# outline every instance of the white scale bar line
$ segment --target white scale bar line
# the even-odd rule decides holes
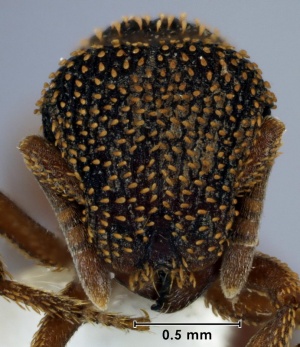
[[[139,326],[193,326],[198,325],[198,326],[202,325],[211,326],[237,326],[238,328],[242,328],[242,321],[241,319],[236,323],[191,323],[173,322],[175,323],[169,322],[170,323],[166,322],[167,323],[161,322],[138,322],[134,320],[133,323],[133,328],[137,328]]]

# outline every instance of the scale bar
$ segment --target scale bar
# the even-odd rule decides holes
[[[196,323],[176,322],[165,322],[167,323],[161,322],[138,322],[134,320],[133,323],[133,328],[137,328],[139,326],[237,326],[238,328],[242,328],[242,320],[237,321],[239,322],[233,323],[235,322],[231,323],[202,323],[194,322]]]

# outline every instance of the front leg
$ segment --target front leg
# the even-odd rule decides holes
[[[23,154],[26,165],[32,171],[47,197],[55,213],[65,238],[75,266],[80,281],[87,295],[92,302],[102,310],[106,309],[110,295],[111,283],[110,275],[101,261],[94,246],[89,242],[88,232],[86,227],[82,221],[82,209],[81,205],[84,205],[84,198],[77,179],[72,172],[58,150],[44,138],[36,136],[30,136],[20,143],[20,150]]]
[[[300,328],[300,282],[298,276],[289,269],[288,266],[280,262],[276,258],[272,258],[259,252],[254,258],[253,263],[247,282],[238,296],[232,299],[227,299],[224,295],[221,288],[220,281],[218,281],[211,286],[207,292],[206,297],[206,303],[211,305],[214,312],[226,319],[237,320],[242,319],[244,323],[251,325],[262,325],[262,327],[248,342],[247,347],[288,347],[292,332],[295,328]]]
[[[72,260],[65,244],[52,233],[44,228],[27,215],[7,197],[2,193],[0,191],[0,233],[21,250],[29,257],[39,262],[40,264],[61,269],[70,266]]]
[[[60,298],[69,298],[69,300],[73,300],[75,303],[73,310],[80,309],[80,303],[86,303],[85,307],[81,304],[82,311],[80,316],[75,314],[71,317],[71,310],[69,317],[65,317],[59,310],[55,311],[56,314],[47,313],[40,322],[39,329],[34,336],[31,347],[42,347],[46,346],[57,347],[65,347],[70,339],[79,327],[83,324],[90,322],[107,326],[112,326],[121,329],[131,329],[136,330],[133,326],[133,321],[136,320],[142,322],[146,322],[150,320],[147,314],[143,317],[133,318],[119,315],[107,312],[98,312],[96,308],[88,304],[86,295],[78,281],[78,278],[65,287],[60,294]],[[148,326],[139,326],[138,331],[148,330]]]

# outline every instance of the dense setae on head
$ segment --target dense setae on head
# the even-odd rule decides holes
[[[255,63],[250,63],[244,51],[238,52],[199,23],[193,24],[187,23],[184,18],[162,17],[158,19],[134,18],[117,23],[88,40],[83,48],[73,53],[70,59],[62,61],[60,69],[52,75],[52,81],[39,102],[45,137],[57,146],[83,190],[86,203],[82,208],[82,217],[88,228],[90,242],[97,247],[99,255],[120,281],[132,290],[157,301],[156,310],[173,311],[185,306],[197,297],[216,276],[236,212],[237,196],[244,192],[248,184],[243,175],[253,144],[260,132],[261,120],[269,114],[275,100]]]

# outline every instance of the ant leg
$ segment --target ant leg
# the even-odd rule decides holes
[[[63,317],[55,316],[48,314],[41,320],[39,329],[34,336],[31,347],[39,347],[47,345],[53,347],[64,347],[73,335],[81,325],[90,321],[94,323],[100,323],[107,326],[112,326],[121,329],[133,329],[133,321],[146,322],[150,320],[147,314],[143,317],[134,318],[113,314],[107,312],[101,313],[92,307],[85,309],[86,315],[86,320],[81,320],[75,319],[71,320],[67,320]],[[79,300],[89,300],[78,281],[70,282],[61,293],[62,296],[67,296]],[[148,330],[148,327],[139,326],[137,330]]]
[[[72,336],[83,323],[82,321],[74,320],[66,320],[62,317],[55,316],[47,314],[40,322],[39,329],[35,334],[31,343],[31,347],[39,347],[45,345],[55,347],[64,347]],[[62,295],[74,298],[80,300],[88,300],[83,290],[78,281],[74,281],[68,284],[61,293]]]
[[[37,260],[44,265],[59,268],[65,268],[72,262],[71,257],[67,249],[66,245],[53,234],[34,221],[19,208],[8,198],[0,192],[0,234],[4,236],[21,250],[25,252],[29,257]]]
[[[247,347],[278,347],[276,346],[288,347],[291,335],[294,328],[300,325],[300,282],[298,276],[289,269],[287,265],[282,263],[278,260],[261,253],[257,253],[254,258],[252,267],[245,285],[238,296],[230,300],[224,296],[219,279],[208,290],[206,294],[206,304],[211,304],[214,313],[218,314],[225,319],[236,320],[242,319],[246,324],[253,325],[262,325],[261,329],[248,342]]]

